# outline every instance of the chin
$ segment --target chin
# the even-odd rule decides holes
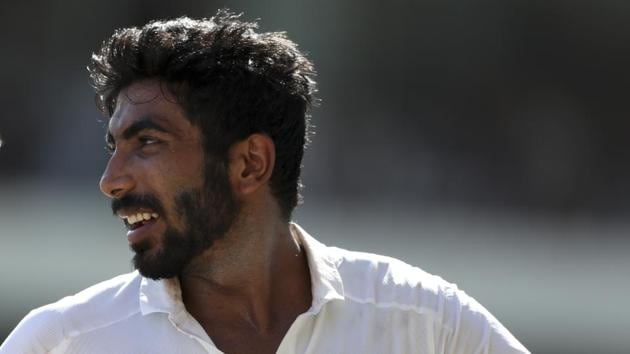
[[[176,265],[166,262],[163,258],[158,255],[147,254],[151,251],[145,251],[145,252],[134,255],[133,262],[134,266],[142,276],[156,280],[175,277],[181,272],[181,268]]]
[[[180,242],[179,244],[166,246],[162,245],[140,245],[132,248],[135,253],[132,261],[134,266],[142,276],[156,280],[175,277],[179,275],[188,264],[191,257],[185,242]]]

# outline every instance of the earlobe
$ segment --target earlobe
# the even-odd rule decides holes
[[[258,190],[267,183],[271,176],[275,163],[275,146],[272,140],[266,135],[257,133],[251,135],[244,140],[237,143],[232,147],[231,152],[232,156],[231,163],[232,169],[231,174],[235,188],[238,194],[245,195],[251,194]]]

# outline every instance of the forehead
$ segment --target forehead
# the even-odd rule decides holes
[[[168,89],[166,85],[157,80],[145,80],[134,83],[120,91],[117,97],[117,101],[115,109],[109,121],[109,131],[113,134],[137,121],[146,119],[158,122],[165,127],[175,131],[179,131],[192,128],[192,123],[187,119],[182,107],[176,103],[177,99]]]

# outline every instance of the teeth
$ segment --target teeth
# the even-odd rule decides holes
[[[143,221],[147,221],[153,218],[158,218],[158,214],[156,213],[139,213],[131,215],[124,217],[129,225],[132,225],[138,222]]]

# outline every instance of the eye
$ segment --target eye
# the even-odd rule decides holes
[[[147,154],[151,154],[156,153],[159,149],[157,148],[161,145],[162,141],[152,136],[144,136],[144,135],[138,137],[138,145],[141,152]]]
[[[138,138],[139,141],[142,146],[154,145],[160,142],[159,141],[159,140],[155,138],[148,136],[142,136]]]

